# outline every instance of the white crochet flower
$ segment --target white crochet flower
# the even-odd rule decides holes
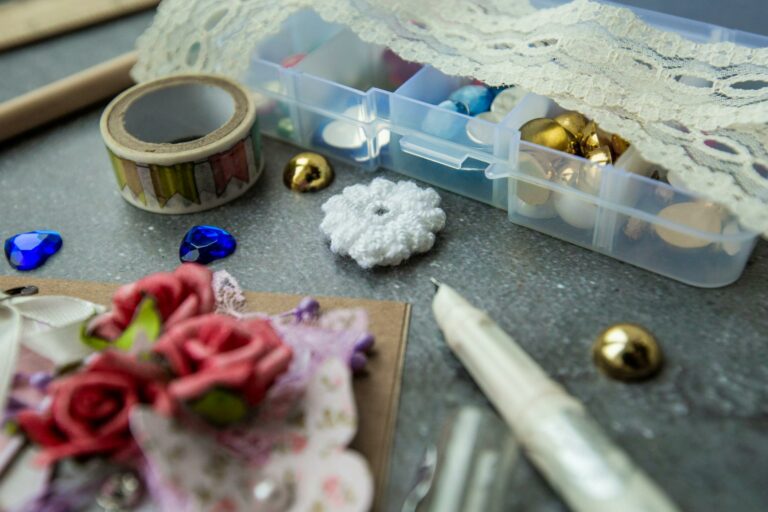
[[[321,231],[330,239],[332,252],[350,256],[363,268],[370,268],[376,265],[388,266],[397,265],[415,253],[422,253],[430,250],[435,241],[435,233],[444,228],[446,215],[439,207],[441,197],[431,188],[422,189],[410,181],[393,182],[382,178],[376,178],[368,185],[357,185],[346,187],[343,192],[328,199],[322,206],[325,216],[320,226]]]

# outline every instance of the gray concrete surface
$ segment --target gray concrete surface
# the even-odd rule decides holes
[[[452,408],[465,403],[486,404],[484,397],[443,342],[429,309],[432,290],[427,278],[434,276],[450,283],[492,314],[549,373],[582,401],[607,431],[686,511],[768,511],[768,293],[768,244],[760,242],[741,280],[725,289],[705,290],[692,288],[509,223],[503,212],[449,193],[442,193],[448,222],[433,251],[396,268],[368,271],[331,254],[317,229],[322,201],[345,186],[371,179],[348,165],[336,161],[338,179],[330,189],[316,195],[289,194],[279,181],[282,166],[298,149],[283,143],[266,140],[267,167],[261,182],[247,196],[214,211],[187,216],[159,216],[137,210],[121,200],[98,131],[99,107],[0,146],[0,235],[3,239],[22,230],[49,228],[63,232],[64,248],[36,276],[126,282],[178,264],[178,243],[188,227],[201,223],[220,225],[235,234],[240,244],[236,255],[214,266],[228,269],[250,290],[355,296],[406,301],[414,305],[388,496],[388,510],[398,510],[426,442],[433,439]],[[144,13],[0,55],[0,101],[127,50],[152,17]],[[590,364],[589,349],[595,335],[608,324],[633,320],[654,330],[667,355],[667,367],[659,377],[645,384],[627,385],[604,379]],[[738,17],[715,2],[644,2],[710,21],[766,32],[766,13],[761,1],[740,0]],[[550,512],[564,510],[563,504],[527,464],[510,492],[511,510]],[[2,261],[0,274],[15,273]]]

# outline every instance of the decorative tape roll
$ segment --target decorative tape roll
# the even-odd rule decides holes
[[[101,132],[108,150],[122,196],[131,204],[149,211],[168,214],[189,213],[205,210],[225,203],[243,194],[258,180],[264,166],[254,100],[249,91],[227,78],[211,75],[184,75],[169,77],[137,85],[121,94],[108,105],[101,118]]]

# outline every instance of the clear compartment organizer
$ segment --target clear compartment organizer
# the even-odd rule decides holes
[[[265,133],[326,154],[350,160],[367,171],[383,166],[405,175],[508,211],[510,221],[697,287],[720,287],[739,278],[757,239],[757,234],[743,230],[729,214],[720,211],[721,232],[702,231],[693,225],[658,216],[661,210],[674,204],[703,201],[694,195],[649,177],[659,167],[647,164],[631,146],[612,166],[598,167],[584,159],[520,140],[519,127],[532,118],[556,116],[563,109],[547,98],[527,93],[498,124],[437,107],[458,87],[472,82],[471,78],[448,76],[431,67],[404,62],[387,49],[363,42],[347,28],[323,22],[313,11],[301,11],[288,19],[279,33],[264,41],[255,54],[246,81],[259,97],[260,127]],[[647,23],[699,42],[731,41],[749,46],[768,46],[768,38],[633,8]],[[672,245],[666,241],[671,238],[694,243]],[[574,187],[572,177],[581,176],[580,185]],[[533,197],[535,205],[520,199]]]

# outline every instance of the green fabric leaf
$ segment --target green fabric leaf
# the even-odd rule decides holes
[[[127,351],[137,345],[149,345],[159,338],[162,325],[162,320],[154,299],[150,297],[145,297],[138,306],[131,323],[118,339],[112,342],[87,334],[87,322],[84,323],[81,332],[81,341],[93,349],[100,351],[111,348]]]
[[[110,347],[112,344],[108,341],[88,334],[87,330],[90,319],[83,322],[81,329],[81,341],[86,345],[98,351],[104,350]]]
[[[190,406],[193,411],[208,421],[218,426],[226,426],[240,421],[245,415],[247,411],[247,406],[243,399],[231,392],[220,389],[214,389],[209,391],[200,398],[190,403]]]

